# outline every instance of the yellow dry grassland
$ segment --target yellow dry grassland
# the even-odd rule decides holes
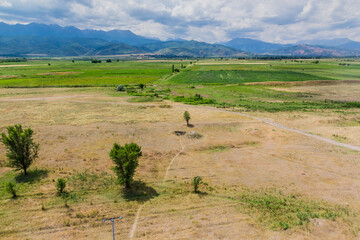
[[[360,181],[360,153],[327,143],[314,138],[275,127],[260,120],[209,107],[191,106],[168,101],[147,103],[130,103],[127,95],[111,96],[111,89],[87,89],[48,88],[44,89],[0,89],[0,131],[4,133],[8,125],[21,124],[34,130],[34,138],[40,145],[39,158],[30,169],[30,176],[26,179],[6,165],[5,148],[0,144],[0,239],[112,239],[111,222],[101,222],[103,218],[123,216],[123,220],[115,220],[116,239],[352,239],[359,239]],[[275,113],[255,112],[250,114],[331,139],[359,146],[359,125],[351,123],[359,119],[341,119],[339,112],[307,112]],[[114,142],[121,144],[135,142],[142,147],[142,154],[131,191],[125,191],[121,185],[116,184],[116,178],[110,167],[114,165],[108,156]],[[56,195],[56,181],[60,177],[67,181],[66,189],[70,197],[66,200]],[[5,184],[9,181],[15,181],[19,187],[19,197],[13,200],[5,190]],[[206,184],[201,185],[199,194],[193,193],[191,182],[195,176],[201,176]],[[185,110],[190,111],[192,127],[188,127],[182,117]],[[307,86],[296,86],[294,91],[308,90]],[[176,136],[173,131],[186,131],[184,136]]]

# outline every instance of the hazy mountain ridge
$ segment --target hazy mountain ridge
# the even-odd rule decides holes
[[[180,39],[164,41],[137,35],[128,30],[113,30],[109,31],[95,30],[81,30],[75,27],[63,27],[56,25],[50,25],[33,23],[25,25],[20,24],[12,25],[0,22],[0,55],[6,56],[33,55],[39,54],[47,56],[85,56],[108,55],[134,54],[141,53],[151,53],[161,55],[199,57],[233,57],[257,55],[311,56],[335,57],[356,56],[360,56],[360,43],[346,38],[325,39],[321,40],[303,41],[296,44],[287,44],[271,43],[248,38],[235,38],[227,42],[212,44],[204,42],[192,41]]]

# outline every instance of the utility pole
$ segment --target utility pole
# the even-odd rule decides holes
[[[114,225],[114,220],[116,219],[120,219],[120,220],[124,218],[122,217],[115,217],[113,218],[103,219],[102,222],[107,222],[105,221],[110,220],[112,222],[112,226],[113,240],[115,240],[115,236]]]

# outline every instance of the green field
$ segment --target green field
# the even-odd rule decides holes
[[[58,61],[47,61],[30,61],[23,63],[16,63],[20,67],[4,67],[11,64],[0,64],[0,87],[17,87],[62,86],[116,86],[120,84],[140,84],[138,83],[148,84],[153,83],[159,79],[171,73],[171,67],[173,63],[169,62],[151,62],[125,61],[106,63],[105,61],[95,64],[88,61]],[[22,65],[29,65],[27,66],[20,66]]]
[[[127,87],[127,93],[140,99],[132,98],[132,102],[160,101],[164,98],[191,104],[207,104],[222,107],[237,107],[242,109],[260,111],[311,111],[321,109],[344,109],[359,108],[359,102],[328,101],[313,93],[303,93],[274,90],[271,86],[251,85],[246,85],[247,83],[278,82],[296,82],[324,80],[328,81],[347,80],[360,80],[360,64],[353,62],[346,66],[338,65],[343,61],[339,59],[320,60],[316,65],[313,60],[284,60],[280,61],[240,60],[213,60],[212,59],[197,61],[173,61],[169,60],[157,61],[113,61],[109,64],[105,61],[95,64],[90,61],[52,60],[33,60],[17,63],[0,63],[0,87],[83,87],[92,86],[113,88],[120,84],[131,85],[146,84],[147,88],[141,91],[135,87]],[[180,72],[171,73],[173,64]],[[201,96],[201,101],[192,99],[197,94]],[[182,64],[186,68],[181,68]]]
[[[328,78],[318,76],[310,74],[300,73],[293,71],[264,71],[242,70],[212,70],[208,71],[187,71],[174,77],[169,80],[170,83],[179,84],[222,84],[243,83],[254,82],[277,81],[295,81],[318,80],[328,80]]]

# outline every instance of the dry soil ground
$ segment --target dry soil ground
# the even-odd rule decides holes
[[[7,125],[19,123],[34,129],[36,141],[40,143],[41,149],[39,158],[32,168],[47,169],[48,173],[36,183],[25,185],[27,189],[20,189],[20,198],[11,200],[5,193],[0,197],[0,239],[111,239],[111,224],[101,222],[104,217],[123,216],[124,220],[116,221],[116,235],[119,240],[132,237],[139,239],[357,239],[358,218],[353,216],[351,226],[343,221],[317,220],[306,228],[295,228],[284,231],[274,231],[259,223],[256,216],[246,213],[239,203],[228,198],[245,187],[252,189],[275,188],[287,194],[299,193],[308,198],[346,206],[353,212],[360,211],[360,153],[326,143],[313,138],[274,127],[261,121],[231,113],[165,102],[155,103],[127,103],[128,97],[110,97],[105,90],[97,89],[0,89],[0,129],[4,132]],[[343,120],[348,116],[358,117],[359,113],[346,115],[332,112],[313,113],[249,113],[329,138],[360,146],[360,127],[353,122],[360,119]],[[108,154],[114,142],[123,143],[135,142],[142,146],[143,154],[135,177],[140,190],[148,193],[148,197],[138,201],[123,196],[121,186],[108,183],[98,184],[105,179],[110,179],[112,163]],[[70,201],[66,208],[56,193],[54,180],[60,177],[69,179],[86,171],[100,176],[84,188],[69,180],[68,190],[73,193],[84,191],[76,201]],[[208,186],[202,186],[203,195],[191,193],[191,178],[201,175]],[[174,135],[175,130],[200,133],[203,137],[195,139]],[[188,128],[182,118],[183,110],[189,110],[194,128]],[[12,174],[11,168],[1,166],[0,173],[2,177]],[[0,145],[0,160],[5,161],[5,148]]]

